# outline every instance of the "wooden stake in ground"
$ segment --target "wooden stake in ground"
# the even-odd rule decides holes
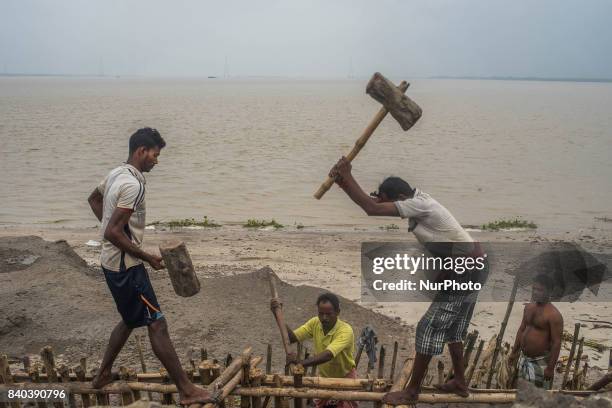
[[[414,358],[410,358],[405,361],[403,368],[395,382],[394,382],[389,391],[391,392],[402,391],[406,386],[411,376],[414,362]],[[393,406],[388,404],[384,404],[382,408],[393,408]]]
[[[422,111],[418,105],[404,94],[409,85],[406,81],[402,81],[399,86],[396,86],[379,73],[375,73],[369,82],[366,88],[366,92],[376,100],[382,104],[383,106],[370,122],[355,143],[353,147],[346,157],[349,162],[353,160],[365,145],[373,133],[389,112],[400,124],[403,130],[408,130],[421,117]],[[330,189],[334,182],[332,178],[328,177],[325,181],[315,193],[313,197],[320,199]]]
[[[398,348],[399,346],[397,341],[395,341],[394,344],[391,367],[390,371],[389,380],[392,383],[394,379],[395,373],[396,362],[398,353]]]
[[[469,367],[466,377],[466,383],[469,387],[471,383],[474,373],[479,361],[480,357],[482,353],[485,342],[484,340],[480,340],[478,348],[472,364]]]
[[[184,242],[173,242],[160,245],[159,249],[170,277],[174,290],[177,295],[185,297],[193,296],[200,291],[200,284],[194,269],[191,259]]]
[[[572,344],[566,366],[561,386],[562,390],[566,388],[568,378],[572,365],[577,342],[580,329],[580,324],[575,322],[575,327],[574,334],[572,340]]]
[[[513,286],[505,315],[501,325],[500,331],[497,337],[495,349],[492,357],[486,382],[486,388],[490,388],[495,369],[497,358],[499,354],[502,343],[503,338],[505,331],[513,306],[515,300],[518,287],[518,277],[515,276]]]

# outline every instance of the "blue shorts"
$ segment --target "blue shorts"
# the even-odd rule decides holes
[[[125,324],[131,328],[147,326],[164,317],[162,313],[145,267],[142,263],[129,268],[121,272],[115,272],[102,268],[104,273],[107,284],[115,301],[118,310]]]

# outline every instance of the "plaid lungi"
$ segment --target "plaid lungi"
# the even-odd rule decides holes
[[[518,365],[519,378],[523,379],[533,384],[537,387],[546,389],[550,389],[552,384],[550,380],[544,378],[544,371],[548,365],[549,357],[548,353],[542,356],[536,357],[529,357],[521,353]]]
[[[417,326],[416,333],[415,348],[417,353],[430,356],[442,354],[445,343],[451,343],[460,342],[464,340],[467,334],[468,327],[472,317],[475,304],[474,300],[470,299],[464,295],[453,295],[446,293],[438,293],[427,311],[420,320]]]

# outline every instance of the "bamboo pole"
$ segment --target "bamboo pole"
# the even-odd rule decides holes
[[[267,346],[266,361],[266,374],[271,374],[272,368],[272,346],[269,342]]]
[[[29,356],[25,355],[22,359],[24,370],[26,372],[28,372],[30,369],[31,365],[31,361]]]
[[[398,353],[398,349],[399,345],[397,341],[394,341],[394,346],[393,350],[391,367],[390,371],[389,380],[392,383],[394,379],[395,374],[396,362]]]
[[[370,384],[370,379],[336,378],[328,378],[318,376],[320,377],[302,377],[302,384],[306,387],[312,388],[345,389],[364,390],[368,388]],[[270,375],[266,375],[262,381],[262,385],[276,385],[275,378],[277,376],[280,380],[280,386],[294,386],[294,379],[292,376]]]
[[[581,337],[581,338],[578,345],[578,352],[577,350],[574,366],[574,370],[572,378],[572,386],[576,389],[577,389],[578,375],[579,377],[580,369],[580,364],[582,356],[583,350],[584,341],[584,337]]]
[[[469,367],[468,372],[466,376],[466,383],[469,387],[471,383],[475,370],[478,365],[478,363],[484,347],[485,341],[481,339],[472,364]]]
[[[0,384],[6,384],[10,386],[14,383],[14,381],[11,373],[7,355],[3,353],[0,357]],[[11,402],[10,405],[13,408],[19,408],[21,405],[17,402]],[[8,405],[1,401],[2,407],[6,407]]]
[[[55,362],[53,352],[51,346],[45,346],[41,351],[41,356],[47,377],[48,381],[54,383],[58,382],[58,378],[57,373],[55,367]]]
[[[561,386],[561,389],[565,389],[573,360],[576,348],[576,344],[578,340],[578,337],[580,329],[580,324],[575,322],[574,335],[572,340],[572,344],[566,366]]]
[[[136,343],[138,355],[141,366],[142,373],[147,373],[147,368],[146,363],[144,357],[144,351],[142,343],[142,339],[140,335],[136,335]],[[152,401],[152,395],[150,392],[147,394],[149,401]]]
[[[233,360],[220,375],[212,384],[210,388],[213,390],[218,390],[222,388],[227,382],[231,380],[238,371],[242,368],[242,364],[243,358],[251,358],[252,351],[252,347],[247,347],[243,352],[241,356]],[[254,365],[252,360],[251,365],[254,366]]]
[[[394,382],[389,391],[390,392],[402,391],[406,386],[411,376],[414,362],[414,358],[408,358],[405,362],[401,372],[397,380]],[[383,408],[393,408],[393,406],[388,404],[383,404]]]
[[[518,287],[518,278],[515,276],[512,289],[504,318],[501,324],[500,330],[496,340],[496,345],[492,357],[486,382],[486,388],[490,388],[495,370],[495,367],[502,343],[503,337],[505,333],[506,328],[513,306],[515,300]]]
[[[269,387],[247,388],[240,387],[234,390],[234,394],[242,396],[268,396],[298,398],[329,399],[349,401],[369,401],[380,402],[386,393],[380,392],[341,391],[301,388],[273,388]],[[427,403],[494,403],[498,404],[515,402],[515,392],[495,393],[474,393],[465,398],[453,394],[421,392],[416,402]]]
[[[59,369],[58,371],[60,375],[61,382],[64,383],[69,383],[70,381],[69,369],[66,365],[62,365]],[[69,406],[71,407],[75,407],[76,405],[74,394],[69,394],[68,397]]]
[[[379,353],[379,361],[377,377],[378,379],[382,379],[384,376],[384,370],[386,353],[385,346],[381,345]]]
[[[212,377],[211,373],[212,363],[210,360],[204,360],[199,363],[198,368],[198,372],[199,372],[202,385],[206,386],[210,384],[212,381]]]
[[[305,370],[301,364],[296,364],[293,368],[293,373],[294,387],[299,388],[304,386],[302,382]],[[304,400],[301,398],[294,398],[294,408],[304,408]]]
[[[132,390],[127,391],[123,391],[121,394],[122,405],[126,406],[131,404],[134,402],[134,398],[132,394]],[[120,380],[128,382],[126,381],[130,378],[127,372],[127,368],[124,366],[120,366]]]
[[[239,369],[231,379],[219,390],[215,394],[215,400],[218,402],[224,401],[237,386],[242,382],[242,378],[246,371]],[[243,353],[242,359],[249,361],[249,365],[252,367],[256,367],[263,359],[260,357],[256,357],[251,360],[249,358],[251,351],[247,349],[247,353]],[[216,404],[212,403],[203,404],[193,404],[188,407],[190,408],[214,408]],[[249,375],[248,371],[246,375]],[[243,399],[241,398],[241,404]]]
[[[40,367],[38,362],[31,367],[29,374],[32,382],[35,383],[39,383],[40,381],[39,377],[40,373],[39,371]],[[44,402],[39,401],[38,403],[37,401],[37,407],[40,408],[46,408],[47,404]]]
[[[74,371],[78,381],[81,382],[85,382],[85,372],[83,369],[82,365],[78,365],[74,367],[73,371]],[[91,406],[90,394],[84,393],[82,395],[81,393],[81,398],[83,405],[84,408],[87,408]]]
[[[444,370],[445,366],[443,361],[441,360],[439,360],[437,364],[437,372],[438,384],[443,384],[444,382],[445,377],[444,376]]]
[[[476,344],[476,342],[479,336],[479,332],[476,330],[474,330],[468,340],[468,343],[465,350],[464,357],[464,369],[467,370],[469,365],[469,362]]]
[[[256,368],[250,371],[250,378],[251,376],[250,384],[254,387],[259,387],[262,385],[261,382],[264,375],[263,370]],[[251,397],[251,404],[253,408],[262,408],[262,397]]]

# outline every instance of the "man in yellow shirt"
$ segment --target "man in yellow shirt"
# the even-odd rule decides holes
[[[354,334],[351,326],[338,318],[340,311],[339,297],[331,293],[324,293],[318,297],[316,304],[318,309],[318,316],[312,318],[295,330],[287,329],[290,343],[301,342],[307,339],[312,339],[315,354],[307,359],[299,360],[296,355],[292,353],[287,356],[287,363],[300,364],[305,367],[317,366],[321,376],[331,378],[356,378],[355,362],[353,357],[355,348]],[[315,400],[316,408],[356,408],[358,404],[354,401]],[[271,310],[282,306],[277,299],[271,299]]]

